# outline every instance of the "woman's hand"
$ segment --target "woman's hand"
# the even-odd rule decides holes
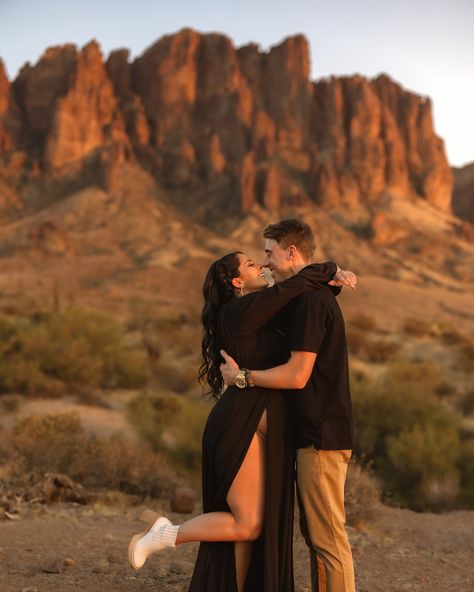
[[[357,284],[357,280],[356,276],[352,271],[342,270],[338,268],[333,280],[329,281],[329,285],[334,286],[347,286],[354,290]]]
[[[220,370],[223,378],[226,385],[235,385],[235,379],[239,370],[239,367],[235,360],[230,356],[223,350],[220,350],[220,355],[224,358],[225,362],[220,365]]]

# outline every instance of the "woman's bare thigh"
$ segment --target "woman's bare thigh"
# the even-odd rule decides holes
[[[245,524],[262,524],[264,513],[265,485],[265,438],[267,429],[266,418],[266,411],[264,411],[244,460],[227,494],[227,502],[232,513],[237,522],[241,522]]]

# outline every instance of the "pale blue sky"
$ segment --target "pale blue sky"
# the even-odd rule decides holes
[[[449,159],[452,164],[459,165],[474,160],[474,0],[325,0],[233,0],[76,0],[0,0],[0,56],[6,64],[10,77],[14,77],[21,65],[27,61],[35,63],[46,47],[71,42],[81,46],[94,37],[98,40],[105,54],[118,47],[129,47],[133,56],[138,55],[162,35],[189,26],[201,31],[216,31],[228,34],[238,46],[254,40],[266,49],[292,34],[303,33],[309,38],[312,54],[312,75],[314,79],[327,76],[360,73],[369,77],[385,71],[405,87],[433,99],[436,131],[445,139]]]

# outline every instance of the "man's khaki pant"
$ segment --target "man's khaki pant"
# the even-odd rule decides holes
[[[312,592],[355,592],[354,571],[351,549],[345,527],[344,488],[348,465],[351,455],[351,450],[317,450],[311,446],[297,451],[297,475],[298,497],[300,512],[300,528],[310,551],[312,586]],[[318,559],[323,568],[322,578],[318,578]]]

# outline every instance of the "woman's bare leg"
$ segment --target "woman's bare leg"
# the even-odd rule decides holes
[[[256,515],[250,516],[250,521],[255,521],[257,531],[253,533],[252,540],[239,542],[235,542],[234,546],[237,586],[239,592],[243,591],[252,556],[253,540],[259,536],[263,525],[265,494],[265,437],[261,432],[257,432],[252,442],[252,446],[257,446],[253,454],[253,458],[245,459],[245,467],[239,471],[227,498],[229,506],[235,515],[242,511],[248,512],[247,503],[255,503]],[[248,498],[242,504],[242,499],[246,494],[249,486],[257,493],[252,500]]]
[[[256,433],[253,438],[246,456],[228,492],[227,502],[232,512],[212,512],[203,514],[185,522],[180,526],[175,545],[191,542],[246,541],[258,538],[263,517],[264,467],[261,460],[262,452],[257,433],[266,435],[266,411],[264,411]]]
[[[229,490],[226,500],[232,512],[213,512],[199,516],[186,522],[180,526],[175,545],[193,541],[234,541],[237,585],[239,592],[243,591],[245,580],[251,560],[252,542],[260,535],[263,523],[264,513],[265,478],[266,410],[264,412],[245,458]]]

